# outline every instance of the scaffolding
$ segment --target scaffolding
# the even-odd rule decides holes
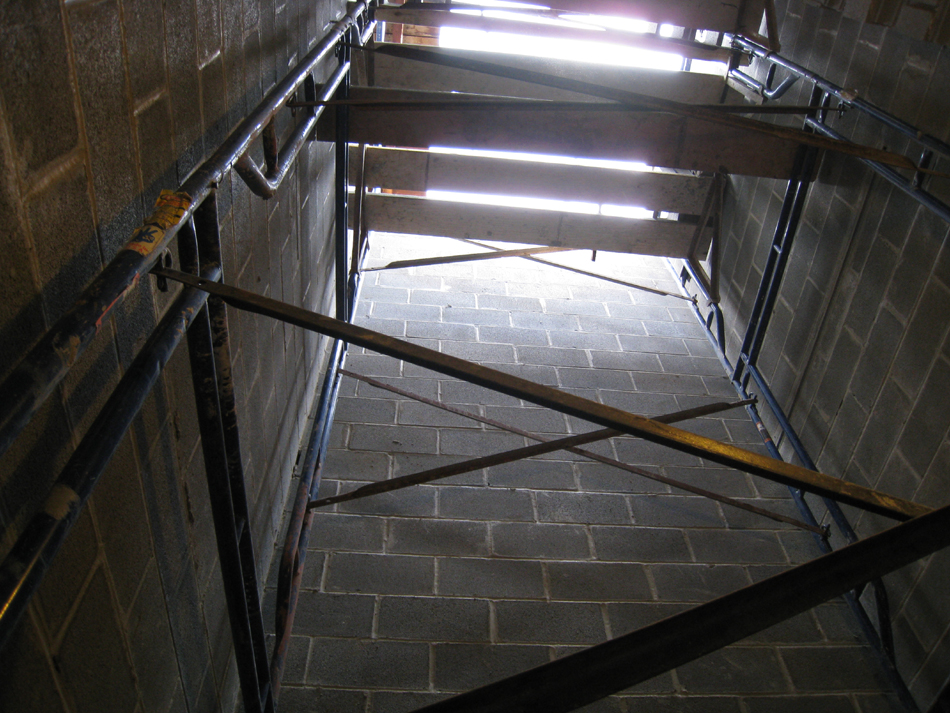
[[[935,153],[950,157],[950,148],[742,35],[731,35],[732,46],[693,50],[758,58],[773,65],[762,84],[734,63],[729,76],[770,101],[800,79],[814,85],[803,132],[755,122],[713,109],[646,97],[574,80],[496,66],[409,47],[372,48],[377,23],[375,3],[359,2],[354,6],[177,191],[163,193],[155,212],[68,312],[0,385],[0,455],[8,449],[96,335],[99,325],[147,274],[184,286],[115,390],[0,569],[0,645],[5,643],[171,354],[187,336],[216,536],[245,710],[275,711],[315,508],[560,449],[583,453],[581,445],[620,434],[631,435],[789,486],[802,514],[799,521],[670,479],[666,483],[812,532],[826,556],[635,632],[423,709],[429,711],[573,710],[704,655],[840,595],[846,596],[908,710],[915,706],[895,669],[882,575],[950,545],[950,508],[935,510],[818,472],[756,366],[819,150],[841,151],[856,157],[944,220],[950,220],[950,208],[921,188]],[[629,109],[665,112],[734,128],[742,127],[796,143],[795,157],[768,261],[738,361],[727,362],[718,290],[718,249],[715,223],[724,184],[720,174],[713,180],[683,259],[682,280],[699,284],[705,306],[686,296],[715,346],[741,400],[649,419],[354,325],[369,231],[363,210],[367,140],[354,152],[349,124],[358,108],[349,92],[353,53],[364,50],[491,74],[596,96]],[[355,345],[598,424],[601,431],[551,441],[493,420],[490,424],[541,441],[536,445],[391,480],[332,498],[316,497],[342,376],[393,389],[343,368],[348,345]],[[332,347],[301,469],[279,572],[275,648],[268,656],[248,513],[231,370],[227,307],[263,315],[332,338]],[[262,198],[272,197],[300,151],[331,112],[336,150],[335,201],[335,319],[222,283],[215,186],[232,169]],[[741,406],[762,426],[749,381],[779,421],[802,466],[783,461],[769,439],[770,458],[673,427],[672,422]],[[844,144],[824,118],[843,108],[867,113],[923,145],[918,163],[875,149]],[[843,503],[902,523],[878,535],[859,541],[837,503]],[[820,495],[850,545],[832,552],[826,532],[804,501],[803,492]],[[292,105],[298,118],[285,144],[278,148],[275,116]],[[517,255],[533,259],[545,247],[458,256],[455,261]],[[857,591],[870,582],[876,597],[876,627],[858,600]],[[316,84],[313,70],[334,52],[339,64],[328,83]],[[172,269],[163,252],[176,236],[181,270]],[[260,137],[267,166],[258,167],[247,150]],[[356,201],[349,200],[350,159],[355,158]],[[697,246],[708,227],[713,233],[705,260]],[[614,461],[609,464],[652,478],[664,477]],[[352,246],[348,237],[349,211],[355,211]],[[772,88],[778,67],[789,76]],[[415,394],[401,395],[449,409]]]

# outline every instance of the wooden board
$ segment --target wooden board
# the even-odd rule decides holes
[[[695,228],[693,224],[670,221],[641,220],[534,209],[460,203],[386,194],[367,194],[363,202],[364,219],[369,230],[404,234],[476,239],[674,257],[686,257]]]
[[[707,74],[612,66],[577,61],[492,53],[489,60],[493,63],[578,80],[631,92],[688,103],[709,104],[723,103],[740,104],[744,101],[740,93],[725,86],[723,77]],[[382,88],[463,92],[501,96],[572,101],[601,101],[597,97],[467,70],[420,62],[413,62],[377,52],[374,56],[374,85]],[[482,60],[487,59],[484,52],[452,50],[452,56]]]
[[[407,149],[371,147],[366,152],[365,185],[369,188],[383,188],[412,191],[440,190],[460,192],[513,195],[535,198],[582,201],[629,206],[640,206],[648,209],[699,215],[713,178],[681,174],[633,171],[476,156],[446,154]]]
[[[590,158],[641,161],[651,166],[788,179],[791,173],[798,142],[754,131],[666,113],[619,110],[612,106],[583,109],[538,110],[529,108],[437,109],[378,109],[355,106],[350,110],[350,142],[397,147],[426,148],[433,146],[510,151]],[[324,112],[318,127],[318,139],[329,141],[334,139],[333,123],[335,112]],[[353,88],[352,97],[385,100],[388,91]],[[449,102],[462,98],[451,94],[431,92]],[[395,91],[388,95],[394,98],[401,93]]]

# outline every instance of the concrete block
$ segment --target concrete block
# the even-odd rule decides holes
[[[306,713],[313,711],[315,707],[319,710],[336,710],[340,711],[363,710],[366,705],[367,694],[363,691],[340,689],[292,686],[282,685],[280,693],[280,710],[284,713]]]
[[[549,309],[548,313],[525,312],[511,312],[510,325],[519,328],[548,330],[552,329],[569,331],[577,329],[579,324],[577,316],[570,313],[553,313]]]
[[[549,336],[551,345],[558,348],[581,349],[593,349],[618,352],[621,350],[616,334],[604,333],[551,330]]]
[[[337,401],[334,423],[339,422],[382,424],[394,424],[396,420],[396,402],[388,399],[372,399],[344,397],[340,396]]]
[[[698,467],[703,462],[697,457],[668,447],[638,439],[620,437],[613,441],[618,460],[632,465],[645,466],[679,466]]]
[[[452,487],[441,489],[439,495],[439,516],[444,518],[495,521],[534,521],[534,513],[530,495],[528,490]]]
[[[854,713],[855,709],[849,697],[844,695],[816,695],[810,696],[793,695],[784,697],[774,696],[750,697],[743,700],[749,713],[794,713],[802,709],[803,705],[807,706],[809,711],[816,713]]]
[[[478,330],[478,339],[482,342],[510,344],[520,346],[546,346],[550,343],[546,334],[542,331],[531,329],[513,327],[481,326]],[[473,336],[469,339],[474,339],[474,327],[472,327]],[[460,328],[465,325],[456,325]]]
[[[664,493],[669,492],[669,486],[659,482],[603,464],[595,462],[580,462],[575,465],[579,476],[582,491],[629,493]]]
[[[790,647],[782,649],[782,657],[795,689],[799,691],[832,691],[877,690],[882,688],[882,683],[878,678],[877,670],[870,659],[871,653],[864,647],[829,646],[816,649],[812,647]]]
[[[449,694],[397,691],[373,691],[370,695],[369,711],[373,713],[410,713],[424,706],[433,704],[450,696]]]
[[[346,639],[326,639],[315,643],[312,649],[307,683],[312,685],[355,688],[397,688],[407,690],[425,690],[429,684],[429,653],[427,644],[389,641],[366,641]]]
[[[379,494],[339,504],[335,507],[341,512],[368,515],[406,517],[434,517],[436,510],[436,488],[428,486],[416,486],[414,487]],[[352,488],[345,487],[341,489],[347,491]]]
[[[574,469],[572,464],[567,461],[535,460],[524,460],[514,463],[510,463],[493,467],[488,469],[488,484],[493,487],[500,488],[542,488],[546,490],[577,490],[577,484],[574,478]]]
[[[411,304],[398,304],[383,302],[375,302],[372,309],[372,316],[377,319],[428,321],[438,322],[441,318],[442,312],[440,307],[431,305]]]
[[[327,480],[374,481],[384,480],[389,477],[390,467],[390,456],[386,453],[367,451],[351,451],[338,448],[330,448],[322,471],[322,477]]]
[[[477,428],[476,422],[469,418],[440,409],[424,403],[409,401],[401,401],[399,405],[399,411],[397,420],[400,425],[409,425],[435,427]],[[479,415],[477,408],[466,409],[475,415]]]
[[[394,458],[393,475],[397,477],[432,469],[468,459],[460,456],[405,454],[396,454]],[[438,481],[436,485],[428,486],[418,486],[425,490],[430,490],[434,493],[439,486],[480,486],[485,484],[485,470],[477,470]]]
[[[441,345],[441,352],[481,364],[490,363],[510,363],[514,361],[515,355],[514,348],[508,345],[461,341],[444,341]]]
[[[635,708],[639,707],[659,713],[737,713],[741,711],[739,698],[724,696],[688,695],[689,692],[678,692],[677,695],[660,697],[648,695],[630,696],[622,696],[621,700],[625,701],[629,707]]]
[[[416,640],[426,642],[489,642],[489,604],[487,600],[437,598],[396,597],[383,597],[379,603],[378,636],[384,639]]]
[[[586,534],[583,527],[575,525],[534,524],[522,523],[500,523],[492,526],[493,553],[502,557],[541,559],[586,559],[590,556]]]
[[[692,558],[683,531],[679,529],[636,527],[593,526],[591,531],[598,560],[626,562],[690,562]]]
[[[57,637],[67,620],[71,606],[81,592],[84,583],[94,566],[99,544],[89,510],[83,510],[65,541],[58,556],[53,562],[37,591],[37,599],[41,604],[44,622],[50,634]]]
[[[597,285],[572,285],[570,289],[572,299],[625,304],[629,304],[631,299],[629,291],[622,289],[611,287],[605,287]]]
[[[423,595],[432,593],[434,582],[434,560],[429,557],[423,557],[346,553],[334,553],[330,558],[326,583],[326,591],[407,595]]]
[[[685,690],[713,693],[785,692],[787,688],[780,663],[773,648],[761,647],[741,647],[733,646],[713,653],[677,668],[677,675]]]
[[[59,318],[71,305],[91,279],[101,268],[100,250],[93,223],[86,178],[80,165],[76,165],[45,191],[36,196],[27,206],[28,218],[34,237],[40,280],[43,286],[43,301],[47,319],[51,322]],[[42,153],[47,145],[45,141],[39,141],[37,152]],[[58,83],[50,78],[43,85],[48,88]],[[50,122],[43,120],[44,132],[51,130]],[[44,116],[51,108],[48,104],[43,110]],[[57,241],[46,236],[59,236]]]
[[[545,299],[545,311],[551,314],[605,316],[609,315],[605,306],[602,302],[579,300]]]
[[[540,434],[557,434],[562,435],[568,432],[564,415],[552,410],[527,406],[522,407],[486,406],[485,413],[487,417],[530,432]]]
[[[607,389],[623,391],[633,389],[630,372],[604,369],[589,369],[559,368],[558,373],[561,386],[567,388]]]
[[[653,527],[674,527],[687,528],[722,527],[724,522],[718,504],[714,501],[702,497],[671,495],[660,495],[656,496],[643,496],[631,498],[634,521],[637,525]]]
[[[541,599],[544,595],[544,590],[541,563],[533,561],[498,559],[456,558],[438,559],[437,593],[444,596]]]
[[[650,625],[668,617],[683,612],[691,607],[685,604],[665,602],[634,602],[632,603],[611,603],[607,605],[607,609],[611,630],[612,637],[615,638]]]
[[[386,302],[396,304],[408,304],[410,292],[408,288],[402,287],[388,287],[372,284],[365,283],[360,292],[360,303]]]
[[[650,568],[656,587],[658,597],[664,601],[705,602],[738,590],[750,584],[748,576],[742,567],[734,565],[676,564],[654,564]]]
[[[388,548],[390,552],[417,554],[438,554],[464,556],[474,556],[487,555],[489,551],[488,538],[488,527],[486,523],[470,521],[420,520],[400,519],[391,522]]]
[[[401,375],[401,365],[399,361],[390,357],[376,354],[353,354],[348,357],[347,366],[349,370],[362,375],[369,376],[376,376],[397,377]]]
[[[413,289],[408,300],[410,304],[432,305],[436,306],[476,308],[476,299],[474,294],[441,291]]]
[[[636,373],[634,380],[637,390],[656,393],[686,394],[701,394],[706,392],[703,380],[696,375]]]
[[[517,358],[519,363],[563,367],[589,367],[590,363],[588,356],[583,350],[569,349],[563,349],[552,347],[536,347],[518,346],[517,351]]]
[[[877,400],[881,407],[872,409],[868,420],[854,453],[854,461],[874,480],[884,466],[897,439],[898,435],[910,412],[910,402],[901,390],[891,379],[885,383]]]
[[[374,317],[363,316],[359,316],[353,322],[358,325],[386,335],[401,338],[407,337],[406,331],[408,322],[400,319],[378,319]]]
[[[126,655],[123,637],[112,604],[104,571],[101,567],[94,575],[79,604],[75,614],[67,629],[59,649],[59,664],[65,682],[78,710],[100,710],[102,690],[109,690],[110,704],[119,710],[132,710],[138,701],[134,675]]]
[[[611,601],[649,601],[653,599],[644,567],[638,564],[624,563],[580,562],[551,562],[547,564],[551,598],[557,600],[606,602]]]
[[[446,288],[451,291],[465,292],[479,294],[491,294],[506,295],[506,287],[505,282],[499,280],[489,279],[475,279],[453,276],[447,276],[441,282]]]
[[[499,310],[481,309],[474,309],[450,306],[442,309],[442,321],[448,323],[458,323],[479,326],[485,325],[496,326],[509,326],[510,321],[508,312]]]
[[[679,354],[688,355],[689,351],[684,340],[673,337],[657,336],[644,336],[634,335],[630,336],[619,334],[620,344],[627,352],[647,352],[655,354]]]
[[[540,646],[460,644],[446,643],[433,646],[434,666],[434,681],[436,689],[447,691],[466,691],[502,679],[548,662],[548,648]]]
[[[0,660],[4,673],[4,685],[0,687],[0,703],[4,710],[15,710],[57,713],[67,710],[57,690],[56,676],[52,669],[46,644],[37,630],[30,615],[26,614],[14,630],[0,655]]]
[[[363,450],[390,453],[438,453],[438,438],[437,431],[433,429],[416,427],[354,424],[351,428],[349,447],[356,450]]]
[[[567,602],[500,601],[495,604],[499,641],[509,643],[588,644],[592,645],[605,640],[604,620],[599,605],[591,603]]]
[[[624,352],[602,351],[592,350],[590,354],[592,366],[596,369],[607,369],[626,370],[630,372],[662,372],[663,368],[660,363],[658,355],[654,354]],[[636,378],[636,373],[632,376]]]
[[[446,323],[436,323],[408,321],[405,327],[406,337],[411,338],[417,338],[462,341],[475,341],[478,331],[474,325]],[[493,329],[489,327],[483,327],[482,331],[486,329]]]
[[[510,433],[495,431],[485,431],[468,428],[470,429],[444,429],[439,432],[439,453],[447,455],[459,455],[477,457],[525,447],[525,437]]]
[[[542,492],[537,493],[537,507],[539,521],[546,522],[587,523],[621,525],[632,524],[625,498],[620,495],[565,492]]]
[[[577,318],[581,331],[590,332],[606,332],[612,334],[646,336],[646,331],[641,320],[635,318],[627,319],[619,318],[615,316],[607,317],[580,315]]]
[[[542,312],[542,301],[536,298],[520,296],[501,295],[495,294],[480,294],[478,297],[478,308],[511,311],[534,312]]]
[[[441,400],[445,403],[454,405],[459,404],[475,404],[516,406],[520,404],[519,400],[492,390],[462,381],[444,381],[441,386]]]
[[[309,548],[323,550],[369,552],[382,553],[384,548],[385,518],[361,516],[315,511],[313,515],[313,521],[309,543]]]
[[[703,530],[686,532],[697,561],[712,563],[786,563],[786,556],[774,533],[747,531],[724,531]]]
[[[334,594],[305,590],[300,592],[294,623],[294,633],[307,636],[361,638],[369,638],[372,633],[375,603],[375,597],[352,594]]]

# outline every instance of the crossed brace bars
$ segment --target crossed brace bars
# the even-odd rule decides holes
[[[234,307],[267,316],[393,357],[570,415],[578,417],[621,433],[638,437],[774,481],[901,521],[932,512],[930,508],[884,493],[726,444],[515,376],[265,297],[238,288],[167,268],[154,268],[153,273],[211,293]]]
[[[231,306],[284,321],[507,394],[603,425],[608,429],[637,436],[780,482],[907,522],[872,537],[652,625],[555,661],[421,709],[417,713],[483,713],[544,710],[550,713],[568,712],[630,687],[764,629],[950,545],[950,506],[935,510],[671,427],[658,421],[637,416],[513,376],[223,284],[173,270],[157,268],[152,272],[214,294]]]
[[[552,450],[564,450],[643,477],[781,522],[825,536],[826,530],[777,513],[772,512],[680,481],[585,450],[570,444],[578,437],[553,439],[530,433],[522,429],[445,404],[385,383],[341,368],[339,373],[370,385],[467,418],[541,442]],[[532,446],[481,458],[474,459],[455,464],[360,487],[347,493],[310,502],[309,507],[314,508],[369,496],[482,468],[538,455]],[[656,417],[653,419],[665,423],[672,423],[744,406],[755,402],[755,398],[733,402],[719,402]],[[618,435],[618,432],[609,429],[588,434],[597,440]]]

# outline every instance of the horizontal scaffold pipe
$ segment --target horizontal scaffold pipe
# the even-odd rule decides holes
[[[265,297],[234,287],[166,268],[154,268],[153,273],[210,292],[234,307],[266,316],[312,331],[318,332],[402,360],[570,415],[733,468],[839,501],[872,512],[899,520],[905,520],[930,512],[930,508],[884,493],[726,444],[515,376]]]

